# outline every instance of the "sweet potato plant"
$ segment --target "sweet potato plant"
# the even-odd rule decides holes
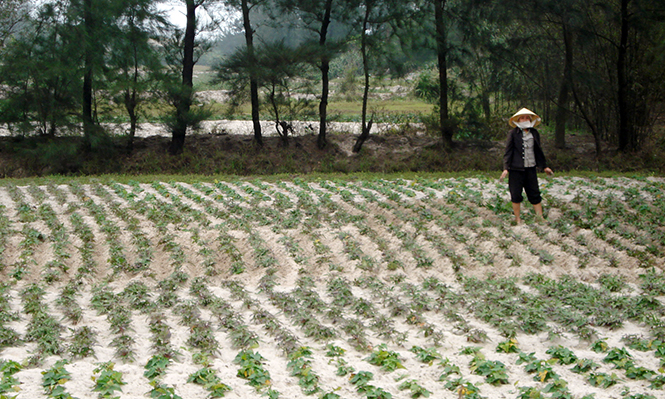
[[[515,226],[505,183],[483,177],[433,178],[286,178],[282,180],[184,178],[179,181],[79,180],[4,182],[0,186],[0,398],[152,397],[161,399],[222,397],[317,398],[586,398],[597,397],[662,398],[665,380],[665,181],[661,178],[556,177],[541,180],[546,221],[536,220],[529,206],[522,207],[524,224]]]

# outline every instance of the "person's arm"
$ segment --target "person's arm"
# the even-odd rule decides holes
[[[513,138],[513,131],[511,130],[508,135],[508,138],[506,142],[504,154],[503,159],[503,171],[499,179],[502,180],[508,175],[508,171],[511,160],[511,156],[513,152],[514,143]]]
[[[507,141],[506,142],[504,154],[503,159],[503,170],[508,170],[510,165],[512,155],[514,146],[513,134],[513,130],[511,130],[508,135]]]
[[[541,169],[548,175],[552,175],[553,171],[547,166],[547,161],[542,148],[541,140],[539,132],[533,128],[534,139],[536,144],[534,148],[536,159],[537,166]]]

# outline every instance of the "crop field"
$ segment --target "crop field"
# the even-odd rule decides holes
[[[541,180],[547,221],[535,221],[531,206],[523,206],[525,224],[514,226],[506,182],[486,178],[332,179],[156,181],[151,183],[102,181],[84,184],[77,180],[17,185],[6,180],[0,187],[0,398],[271,398],[376,399],[399,398],[665,398],[665,178],[554,177]]]

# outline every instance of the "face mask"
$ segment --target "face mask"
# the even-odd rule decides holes
[[[526,129],[530,128],[534,126],[534,122],[530,120],[529,121],[515,122],[515,125],[522,129]]]

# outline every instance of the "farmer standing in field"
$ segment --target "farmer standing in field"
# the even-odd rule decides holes
[[[520,205],[523,200],[522,191],[524,190],[530,203],[533,204],[537,216],[541,221],[543,218],[542,199],[540,193],[537,175],[537,168],[543,170],[547,175],[552,175],[553,171],[546,165],[546,159],[542,149],[540,136],[535,127],[539,125],[542,120],[535,113],[523,107],[509,119],[509,125],[514,128],[509,131],[503,161],[503,171],[500,178],[501,181],[509,174],[509,189],[516,224],[520,224]]]

